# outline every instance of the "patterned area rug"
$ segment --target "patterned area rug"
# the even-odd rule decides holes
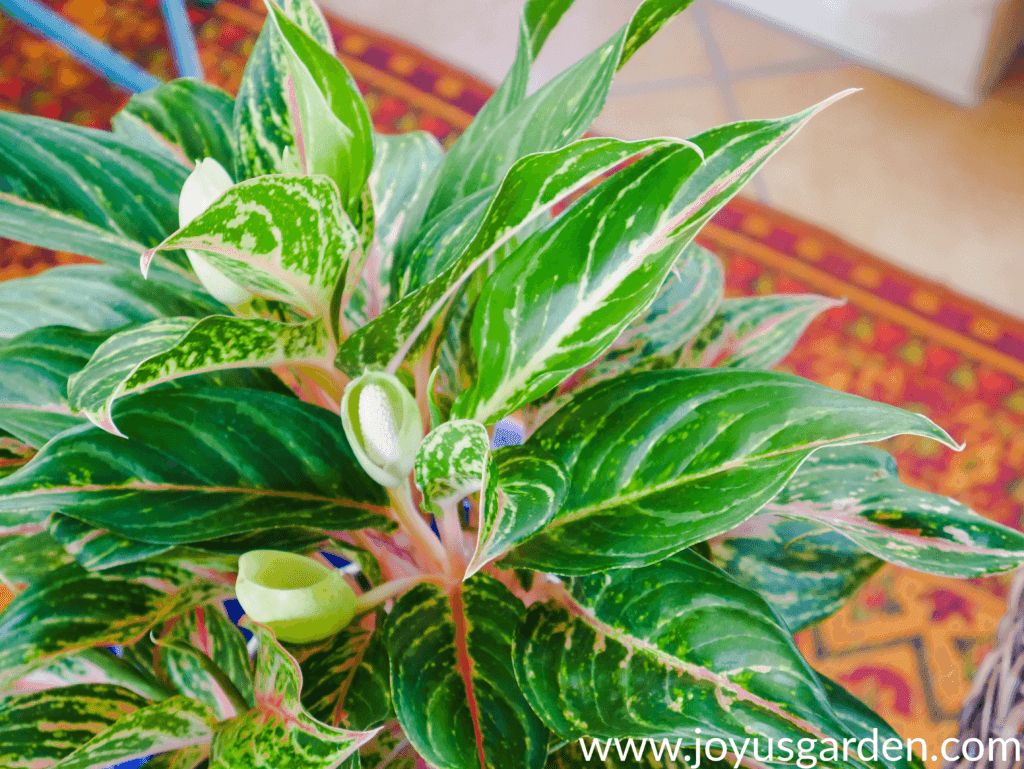
[[[1024,323],[893,267],[813,227],[744,199],[726,207],[699,238],[726,262],[730,295],[812,291],[849,300],[815,322],[781,368],[836,388],[925,413],[969,446],[960,455],[913,437],[890,442],[905,482],[953,496],[996,520],[1019,528],[1024,483]],[[956,717],[973,673],[989,647],[1004,606],[1008,578],[956,582],[889,567],[879,572],[841,613],[798,638],[802,650],[821,671],[845,684],[909,738],[925,738],[933,750],[956,730]],[[492,91],[487,85],[402,42],[344,21],[331,19],[338,50],[363,89],[378,129],[393,132],[423,128],[449,145]],[[105,128],[126,97],[60,51],[0,16],[0,107]],[[156,0],[71,0],[53,5],[72,20],[160,77],[170,78],[173,68]],[[191,11],[209,80],[234,92],[263,19],[261,0],[237,0]],[[0,240],[0,275],[8,279],[77,258]]]

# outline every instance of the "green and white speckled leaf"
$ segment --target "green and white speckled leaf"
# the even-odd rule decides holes
[[[204,580],[189,571],[166,564],[147,562],[90,573],[76,563],[67,564],[50,572],[18,594],[0,616],[0,689],[34,669],[48,665],[60,658],[93,646],[131,643],[148,631],[151,626],[192,607],[228,594],[228,589]]]
[[[330,726],[315,719],[303,707],[300,698],[303,680],[299,664],[265,627],[256,625],[254,629],[258,642],[254,692],[256,707],[244,715],[218,725],[211,747],[210,769],[240,769],[244,767],[273,767],[277,769],[334,769],[376,734],[377,730],[353,731]]]
[[[825,689],[769,606],[758,595],[736,584],[716,567],[685,550],[658,564],[577,578],[552,591],[557,600],[532,605],[517,632],[513,655],[517,679],[532,707],[555,733],[568,740],[580,737],[671,736],[694,741],[698,727],[701,739],[785,738],[841,741],[854,735],[832,709]],[[867,766],[852,756],[849,763],[823,761],[826,766]]]
[[[902,434],[926,436],[953,448],[960,448],[944,431],[924,416],[836,391],[804,379],[777,372],[690,370],[645,372],[598,384],[578,395],[538,429],[527,442],[548,450],[570,470],[571,482],[567,498],[549,526],[514,551],[508,565],[532,567],[561,574],[582,574],[655,562],[683,548],[728,531],[756,513],[776,496],[808,456],[818,448],[871,442]]]
[[[541,769],[547,753],[548,733],[518,689],[512,667],[511,653],[514,629],[525,611],[521,601],[492,577],[478,574],[447,592],[432,584],[419,584],[398,600],[387,621],[386,633],[395,708],[408,740],[430,765],[443,769]]]
[[[333,292],[342,276],[349,255],[361,247],[359,234],[344,211],[338,189],[333,181],[323,176],[298,177],[274,175],[257,178],[233,186],[200,215],[142,256],[142,270],[145,275],[153,256],[159,251],[185,248],[199,251],[205,259],[232,279],[261,297],[289,302],[310,315],[322,315],[328,312]]]
[[[282,158],[285,149],[295,147],[286,96],[285,83],[287,75],[287,62],[282,39],[274,34],[274,28],[266,23],[247,62],[235,102],[233,120],[237,151],[234,178],[239,181],[266,174],[280,173],[284,170]],[[278,5],[285,15],[311,36],[330,54],[335,54],[332,37],[325,19],[313,0],[282,0]]]
[[[794,633],[818,623],[838,611],[846,602],[884,563],[845,537],[818,524],[780,518],[765,514],[759,514],[711,542],[713,561],[742,585],[758,593],[771,604]],[[799,470],[794,480],[801,476]]]
[[[329,333],[320,318],[294,325],[260,318],[239,318],[231,316],[210,316],[198,321],[187,318],[165,318],[113,335],[100,345],[86,365],[69,379],[68,386],[70,408],[104,429],[119,435],[112,418],[112,408],[118,398],[184,377],[252,367],[266,368],[283,365],[307,365],[331,370],[335,349]]]
[[[74,415],[68,403],[67,392],[68,378],[84,366],[98,346],[109,334],[105,332],[86,332],[63,326],[48,326],[32,330],[6,341],[0,341],[0,428],[37,449],[63,430],[82,423],[82,417]]]
[[[517,234],[549,214],[551,209],[615,166],[667,141],[661,140],[629,143],[611,139],[588,139],[556,152],[534,155],[523,159],[511,169],[491,201],[481,224],[467,248],[449,255],[452,263],[444,265],[437,277],[390,306],[377,318],[351,335],[341,347],[336,364],[350,375],[357,375],[370,366],[387,366],[394,371],[470,276]],[[391,278],[394,290],[396,276],[393,270]]]
[[[949,577],[973,577],[1012,570],[1024,564],[1024,534],[984,518],[954,499],[916,489],[900,482],[895,461],[884,451],[863,447],[823,449],[813,454],[777,496],[764,507],[765,512],[809,521],[835,530],[879,558],[915,570]]]
[[[193,609],[183,616],[171,620],[160,639],[162,643],[185,643],[211,660],[229,679],[239,694],[252,706],[253,702],[253,676],[245,640],[238,628],[231,622],[220,607],[213,603]],[[167,672],[168,678],[178,691],[204,704],[221,718],[229,717],[235,714],[232,702],[215,679],[203,667],[193,655],[170,646],[160,645],[156,651],[161,665]]]
[[[163,153],[141,148],[114,134],[45,118],[0,111],[0,237],[9,237],[42,247],[75,252],[130,268],[143,249],[157,244],[178,226],[178,196],[189,170]],[[33,204],[27,207],[16,199]]]
[[[158,142],[165,146],[189,164],[208,157],[214,158],[229,172],[235,168],[234,134],[233,120],[234,100],[229,94],[214,85],[192,78],[179,78],[132,96],[111,122],[115,133],[127,134],[134,129],[125,123],[133,123],[151,133]]]
[[[490,462],[481,511],[476,548],[467,570],[468,577],[547,525],[560,507],[568,490],[569,477],[565,468],[557,459],[535,445],[504,447],[496,451]]]
[[[270,3],[267,24],[281,40],[275,42],[285,53],[288,75],[284,84],[292,125],[296,159],[303,174],[325,174],[337,183],[347,210],[354,218],[359,197],[364,188],[373,163],[373,132],[370,116],[356,83],[341,61]]]
[[[145,321],[169,315],[200,317],[224,311],[223,307],[196,284],[182,277],[154,267],[148,281],[134,272],[102,265],[76,265],[52,268],[37,275],[0,282],[0,339],[12,337],[41,326],[60,325],[87,331],[112,330],[132,322]]]
[[[303,679],[302,704],[313,717],[326,724],[361,731],[378,728],[395,717],[390,694],[390,667],[382,632],[351,626],[334,636],[325,648],[316,651],[301,661]]]
[[[380,287],[388,287],[391,258],[403,226],[420,199],[432,191],[430,184],[433,172],[438,166],[444,154],[440,144],[433,135],[425,131],[414,131],[397,135],[377,134],[374,139],[375,151],[373,167],[369,179],[376,217],[376,237],[384,258],[379,273]]]
[[[455,501],[480,491],[490,455],[490,439],[484,426],[472,420],[454,420],[443,424],[433,430],[423,439],[417,452],[414,469],[416,486],[424,493],[425,503],[433,509],[440,510],[439,505],[445,502]]]
[[[453,146],[441,166],[435,192],[424,218],[427,222],[461,199],[500,180],[518,160],[532,153],[556,150],[580,138],[601,112],[615,71],[631,56],[633,52],[666,22],[688,6],[692,0],[646,0],[634,15],[633,20],[602,45],[529,96],[524,98],[529,69],[547,36],[571,2],[558,0],[552,3],[532,3],[525,7],[517,58],[506,81],[470,127]]]
[[[79,684],[64,688],[0,698],[0,762],[6,769],[36,769],[53,766],[83,743],[99,734],[109,725],[150,703],[138,695],[120,687],[107,684]]]
[[[175,697],[135,710],[109,726],[86,743],[54,765],[52,769],[103,769],[116,763],[144,757],[152,754],[209,744],[217,719],[209,708],[201,703],[184,696]]]
[[[812,294],[781,294],[775,295],[727,299],[721,303],[716,314],[688,345],[681,358],[681,364],[700,368],[721,367],[756,369],[771,369],[788,354],[812,320],[820,314],[834,307],[842,306],[845,301]]]
[[[160,544],[187,544],[279,527],[312,526],[330,531],[372,527],[389,530],[392,525],[384,516],[387,494],[363,472],[352,454],[336,413],[284,396],[252,389],[241,400],[233,390],[198,389],[185,391],[141,393],[121,400],[115,413],[119,427],[132,443],[94,427],[78,427],[53,440],[22,470],[0,481],[0,522],[28,518],[42,521],[52,513],[63,513],[136,541]]]
[[[134,541],[105,530],[97,528],[75,518],[58,513],[53,513],[47,523],[47,530],[79,564],[91,571],[97,571],[150,558],[168,552],[174,546],[169,544],[157,544]]]
[[[550,391],[580,368],[598,359],[655,299],[677,257],[703,226],[779,148],[819,111],[846,94],[839,94],[803,112],[781,120],[738,123],[711,130],[692,139],[703,155],[679,145],[657,149],[592,190],[559,219],[531,237],[491,275],[477,303],[473,320],[472,337],[479,370],[478,379],[454,402],[453,416],[491,423]]]

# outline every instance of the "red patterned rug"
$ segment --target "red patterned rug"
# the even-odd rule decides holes
[[[890,443],[905,482],[953,496],[997,521],[1019,528],[1024,486],[1024,323],[881,261],[816,228],[747,200],[737,200],[721,212],[699,238],[725,261],[731,295],[812,291],[849,299],[814,323],[782,368],[837,388],[925,413],[969,446],[960,455],[913,437]],[[888,566],[879,573],[840,614],[797,639],[812,663],[859,695],[908,738],[926,738],[934,747],[956,731],[956,717],[974,671],[988,648],[1003,609],[1008,579],[958,581],[935,578]],[[491,93],[487,85],[405,43],[344,21],[331,19],[338,50],[363,89],[378,129],[392,132],[423,128],[449,144]],[[0,107],[104,128],[126,98],[61,51],[0,16]],[[51,4],[72,20],[160,77],[172,77],[172,63],[156,0],[73,0]],[[238,0],[191,12],[209,80],[233,92],[262,22],[261,0]],[[0,276],[10,278],[76,258],[0,240]]]

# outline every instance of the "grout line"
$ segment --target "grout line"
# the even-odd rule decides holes
[[[714,35],[703,5],[695,2],[690,9],[700,31],[712,69],[713,77],[723,101],[729,120],[738,121],[743,119],[729,73],[720,49]],[[767,205],[771,204],[767,186],[762,175],[756,174],[750,182],[751,187],[759,201]]]
[[[831,71],[852,65],[849,62],[829,52],[803,59],[766,65],[757,65],[728,73],[733,84],[753,80],[817,72]],[[671,90],[717,84],[713,75],[688,75],[669,78],[639,81],[612,87],[609,95],[613,97],[626,97],[648,95]]]

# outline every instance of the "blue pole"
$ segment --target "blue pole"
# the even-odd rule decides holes
[[[168,34],[172,47],[178,73],[182,77],[192,77],[204,80],[205,74],[200,62],[198,50],[192,27],[183,0],[161,0],[161,6]]]
[[[117,86],[130,93],[145,91],[160,84],[159,79],[84,32],[50,9],[36,0],[0,0],[0,8],[16,20],[59,45],[80,61],[100,74]]]

